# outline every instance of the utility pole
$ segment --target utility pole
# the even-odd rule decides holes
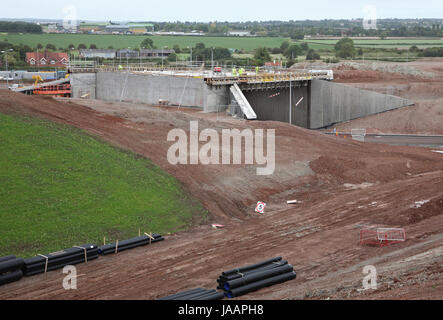
[[[1,53],[5,55],[5,68],[7,69],[5,69],[7,73],[6,77],[7,83],[7,89],[9,89],[9,82],[8,65],[8,52],[13,52],[13,49],[10,49],[6,50],[0,52]]]
[[[211,48],[211,69],[213,72],[214,68],[213,53],[213,48]]]
[[[292,124],[292,87],[291,78],[291,74],[288,76],[290,76],[289,81],[289,124]]]

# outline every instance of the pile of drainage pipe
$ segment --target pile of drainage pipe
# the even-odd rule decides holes
[[[140,246],[151,244],[165,239],[162,235],[153,233],[155,234],[146,234],[142,236],[105,245],[99,247],[95,244],[87,244],[80,246],[76,246],[56,252],[45,254],[41,254],[27,259],[17,258],[13,255],[0,257],[0,285],[6,284],[20,280],[23,276],[31,276],[62,268],[68,265],[73,265],[81,263],[86,263],[97,258],[101,255],[115,253]]]
[[[22,268],[25,261],[21,258],[17,258],[13,255],[8,256],[0,257],[0,285],[9,283],[14,282],[20,280],[23,276]]]
[[[154,233],[153,235],[148,234],[122,241],[104,245],[98,248],[98,254],[104,255],[121,252],[122,251],[136,247],[153,243],[164,240],[164,238],[159,234]]]
[[[98,258],[98,247],[94,244],[86,244],[84,245],[74,247],[60,251],[43,255],[43,254],[30,258],[24,260],[23,272],[25,276],[30,276],[62,268],[68,265],[72,265],[86,262]]]
[[[161,300],[219,300],[223,299],[224,295],[224,293],[220,291],[218,291],[214,289],[210,290],[202,288],[196,288],[194,289],[193,289],[181,292],[168,296],[158,299]]]
[[[217,280],[218,284],[218,288],[223,290],[226,297],[231,298],[238,297],[251,292],[270,286],[291,280],[296,278],[296,273],[293,268],[286,260],[282,260],[282,257],[276,257],[258,263],[230,270],[223,272]]]
[[[222,272],[217,280],[218,284],[217,288],[224,291],[210,290],[201,288],[197,288],[170,295],[159,299],[160,300],[219,300],[225,297],[232,298],[241,296],[260,289],[266,287],[285,282],[296,278],[296,273],[293,269],[293,266],[281,257],[277,257],[266,260],[250,265]]]

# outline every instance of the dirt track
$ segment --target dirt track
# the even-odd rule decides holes
[[[196,287],[215,288],[215,278],[224,270],[280,255],[293,264],[298,276],[296,280],[261,290],[243,297],[248,299],[399,298],[441,298],[443,294],[442,264],[443,228],[443,155],[424,148],[386,146],[333,137],[277,122],[239,121],[220,114],[204,114],[191,109],[162,108],[139,105],[85,101],[91,107],[0,91],[0,112],[34,115],[79,127],[115,145],[142,154],[178,178],[190,192],[208,208],[213,222],[227,224],[225,229],[215,230],[206,225],[175,235],[167,236],[164,242],[105,257],[78,266],[78,291],[65,291],[62,287],[63,273],[59,271],[24,279],[18,282],[0,287],[0,299],[155,299],[178,291]],[[173,143],[165,141],[168,131],[176,127],[189,130],[189,120],[197,120],[201,128],[250,128],[276,129],[276,170],[273,176],[255,176],[255,166],[189,165],[173,166],[166,161],[167,148]],[[362,246],[358,244],[359,230],[364,225],[374,225],[406,228],[407,242],[383,248]],[[373,292],[361,292],[362,269],[367,263],[377,267],[380,289]],[[268,203],[265,215],[254,214],[254,206],[259,199]],[[302,200],[301,204],[290,207],[285,202],[292,199]],[[430,200],[420,208],[412,207],[419,200]]]

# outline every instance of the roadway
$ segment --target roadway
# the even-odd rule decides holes
[[[423,135],[401,134],[367,134],[364,138],[364,142],[368,142],[388,144],[392,145],[413,146],[418,146],[430,148],[438,148],[443,149],[443,135]],[[338,135],[342,137],[346,136],[347,137],[352,138],[351,133],[340,132]],[[329,132],[325,134],[331,134],[335,135],[335,133]],[[359,140],[358,138],[355,140]]]

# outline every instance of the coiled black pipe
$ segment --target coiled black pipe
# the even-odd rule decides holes
[[[265,287],[291,280],[296,278],[296,271],[292,271],[287,273],[282,274],[262,280],[248,284],[249,285],[242,286],[228,291],[224,294],[229,298],[237,297],[247,293],[258,290]]]

